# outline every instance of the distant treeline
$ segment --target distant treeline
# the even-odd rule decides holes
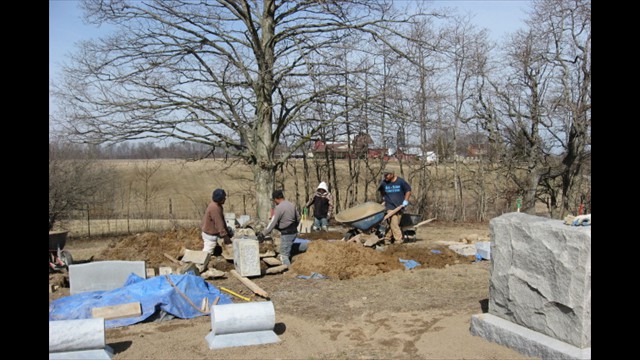
[[[137,143],[129,142],[107,145],[98,145],[74,144],[60,141],[58,142],[54,141],[49,143],[49,152],[55,152],[59,154],[64,153],[64,158],[71,159],[84,159],[88,158],[99,159],[163,159],[167,158],[184,159],[215,158],[222,158],[228,155],[221,149],[215,149],[210,146],[188,142],[179,143],[159,144],[150,141]]]

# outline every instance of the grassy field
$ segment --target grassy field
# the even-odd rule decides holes
[[[76,213],[74,219],[61,223],[63,227],[71,230],[70,236],[77,236],[125,233],[165,229],[180,226],[197,226],[215,188],[224,188],[228,195],[224,210],[239,215],[246,214],[256,218],[253,175],[249,167],[242,163],[212,159],[193,161],[165,159],[161,160],[101,160],[101,164],[108,167],[114,179],[104,193],[96,195],[96,200],[87,210]],[[422,189],[414,180],[415,167],[404,164],[404,178],[409,180],[414,190],[414,195],[427,197],[429,214],[423,214],[424,218],[438,216],[442,219],[452,208],[454,191],[451,165],[431,165],[428,170],[430,175],[428,189]],[[311,163],[310,175],[305,179],[302,160],[296,160],[277,174],[277,188],[284,188],[287,199],[302,207],[318,184],[317,173],[326,173],[325,169]],[[500,194],[504,192],[504,181],[500,181],[494,173],[486,173],[482,179],[493,216],[509,211],[514,211],[513,199],[503,199]],[[473,214],[473,205],[476,201],[478,177],[473,167],[462,167],[462,185],[469,214]],[[364,176],[358,181],[357,202],[377,200],[376,188],[380,178],[371,174],[379,171],[379,167],[360,172],[368,175],[369,182],[365,192]],[[348,191],[353,189],[354,180],[349,177],[348,163],[344,160],[336,162],[339,188],[343,201],[339,207],[339,211],[349,207],[344,202]],[[399,163],[390,163],[385,166],[400,174]],[[544,211],[543,203],[540,211]]]

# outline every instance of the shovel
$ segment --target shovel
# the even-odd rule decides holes
[[[308,208],[304,208],[301,216],[301,220],[298,226],[298,233],[309,233],[309,229],[313,224],[313,220],[307,220],[308,214]]]

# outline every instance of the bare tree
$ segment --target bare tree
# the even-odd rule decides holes
[[[326,122],[341,117],[340,113],[330,114],[306,132],[281,158],[273,156],[281,136],[292,122],[311,120],[309,107],[319,102],[332,103],[340,86],[331,79],[330,67],[325,67],[320,75],[329,75],[328,82],[315,82],[316,87],[310,87],[308,66],[319,67],[335,45],[354,33],[363,32],[375,41],[386,43],[390,49],[397,50],[389,39],[393,36],[404,37],[390,25],[412,21],[406,13],[392,12],[391,3],[371,0],[331,1],[221,0],[213,2],[189,1],[167,1],[87,0],[82,3],[88,21],[95,24],[110,23],[121,29],[109,38],[83,43],[64,71],[64,82],[54,86],[54,94],[60,101],[65,128],[80,141],[117,142],[135,139],[175,139],[208,145],[213,149],[222,148],[227,154],[242,157],[253,169],[258,214],[264,220],[271,204],[269,196],[274,186],[276,171],[293,151],[308,140]]]
[[[77,148],[69,144],[64,145],[54,142],[49,144],[49,228],[50,232],[60,222],[65,220],[75,211],[85,210],[96,193],[104,194],[109,187],[103,186],[112,180],[110,171],[91,158],[90,154],[83,152],[79,152]]]
[[[562,217],[568,212],[576,213],[580,202],[580,197],[586,195],[580,187],[582,175],[590,175],[590,169],[583,166],[590,157],[591,133],[591,0],[565,0],[559,1],[541,0],[536,2],[530,18],[527,22],[539,38],[547,39],[545,59],[555,68],[556,82],[552,93],[554,97],[548,111],[556,125],[549,133],[554,137],[557,148],[561,149],[561,163],[551,172],[560,176],[560,191],[561,205],[552,185],[543,187],[550,195],[550,210],[553,216]]]
[[[159,162],[153,162],[147,159],[141,164],[143,165],[136,164],[134,168],[134,183],[137,183],[133,190],[133,194],[141,200],[142,206],[141,213],[145,226],[145,230],[149,231],[150,225],[150,219],[155,215],[151,213],[150,209],[164,185],[164,184],[154,181],[154,178],[160,169],[162,164]]]
[[[563,217],[566,211],[576,212],[582,189],[580,188],[585,170],[584,166],[590,159],[591,110],[591,52],[590,1],[573,0],[559,1],[536,1],[528,21],[531,29],[517,32],[506,45],[506,55],[502,73],[493,74],[490,87],[482,87],[478,97],[478,112],[491,141],[500,152],[502,170],[515,184],[519,196],[523,197],[523,211],[534,212],[536,202],[546,203],[551,216],[558,218]],[[563,203],[558,212],[558,202]]]

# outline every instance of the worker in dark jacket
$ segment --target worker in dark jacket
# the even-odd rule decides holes
[[[321,182],[318,186],[312,198],[305,204],[305,209],[312,205],[313,205],[314,224],[312,228],[314,230],[321,230],[328,231],[328,222],[333,213],[334,205],[333,199],[331,194],[328,190],[327,184],[325,182]]]

